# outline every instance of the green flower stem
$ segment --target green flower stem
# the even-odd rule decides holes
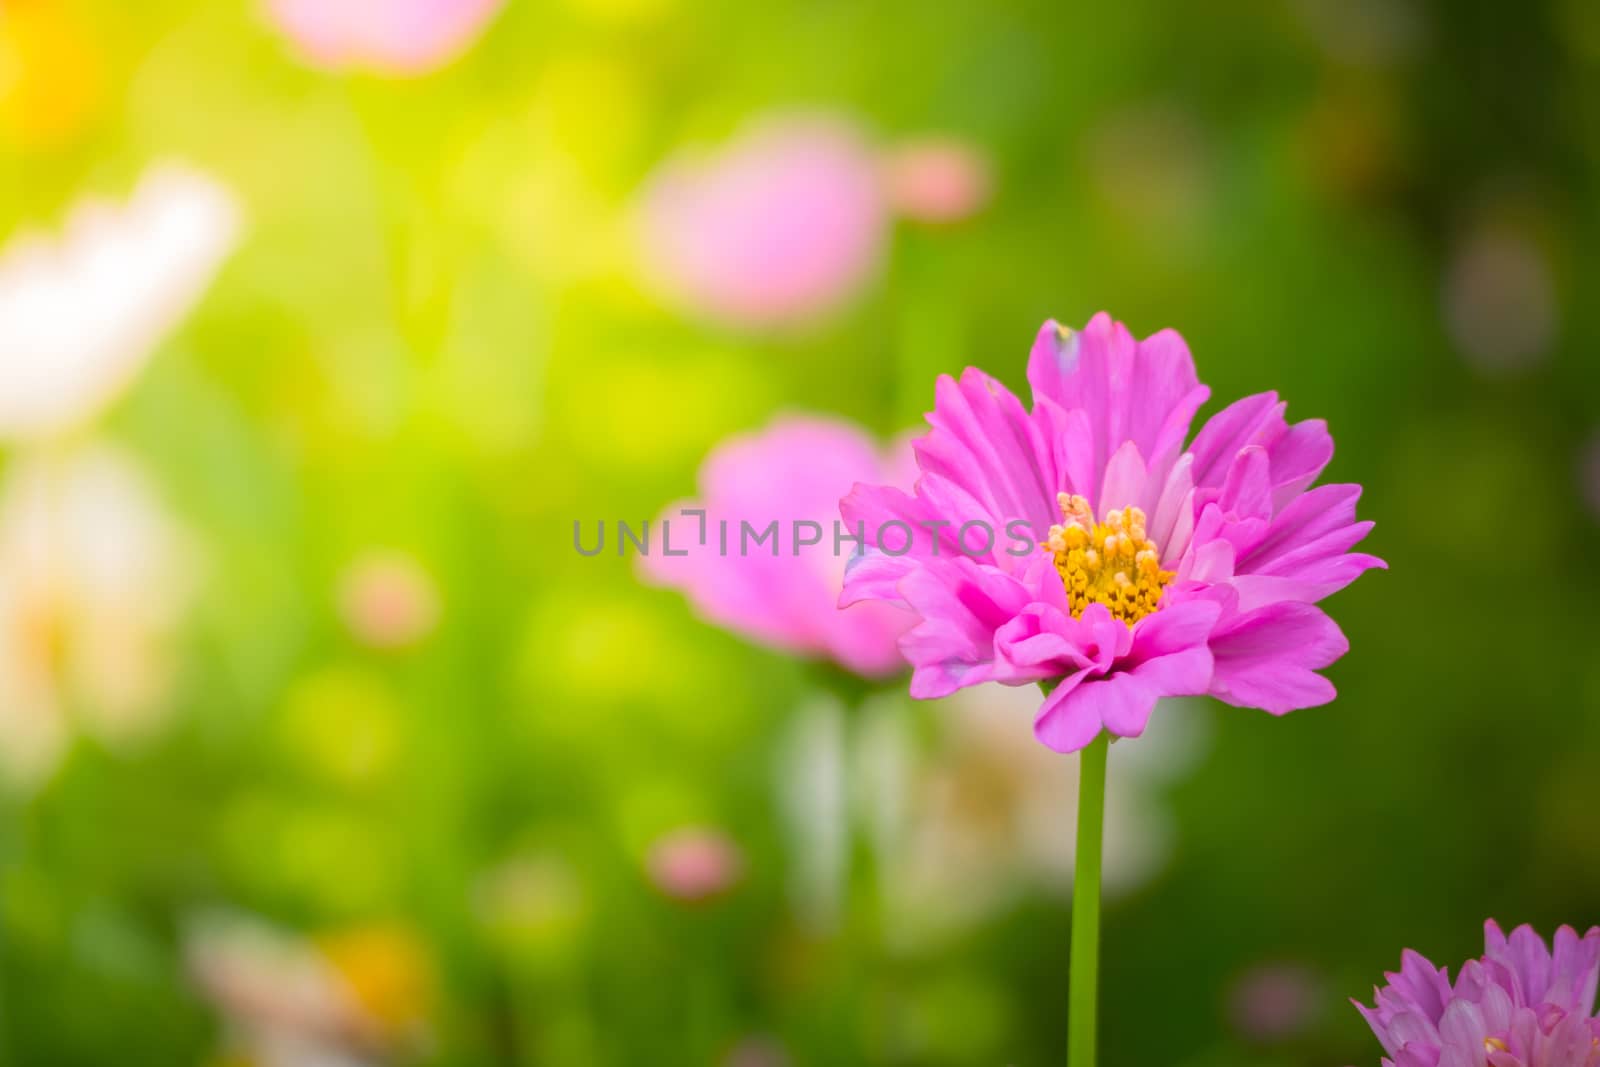
[[[1106,774],[1109,737],[1104,733],[1081,752],[1077,838],[1074,874],[1069,971],[1068,1067],[1095,1067],[1096,1048],[1101,870]]]

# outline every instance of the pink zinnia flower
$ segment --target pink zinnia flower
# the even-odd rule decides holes
[[[1314,604],[1383,561],[1348,551],[1373,525],[1354,521],[1358,485],[1309,487],[1332,456],[1332,438],[1318,419],[1289,425],[1275,393],[1246,397],[1214,415],[1186,447],[1191,418],[1207,397],[1182,337],[1167,329],[1140,342],[1102,313],[1080,333],[1046,322],[1035,343],[1027,370],[1035,404],[1030,412],[1005,386],[976,368],[938,381],[930,432],[913,443],[921,475],[912,494],[890,486],[859,484],[840,503],[846,520],[865,523],[870,548],[850,561],[840,606],[871,600],[906,605],[921,618],[899,645],[914,668],[911,695],[928,699],[986,681],[1053,685],[1035,720],[1037,738],[1058,752],[1082,749],[1103,731],[1130,738],[1142,733],[1158,697],[1209,693],[1226,702],[1279,714],[1333,700],[1334,687],[1317,673],[1348,650],[1343,633]]]
[[[853,531],[836,529],[838,497],[858,480],[909,485],[913,471],[908,447],[903,443],[885,452],[854,425],[822,418],[790,416],[776,421],[759,433],[730,438],[713,451],[702,464],[699,476],[702,498],[680,506],[705,509],[703,540],[699,518],[667,511],[672,552],[686,555],[666,555],[661,524],[656,524],[656,540],[642,563],[646,576],[661,584],[680,588],[706,619],[769,646],[799,655],[825,657],[862,676],[887,676],[905,666],[896,642],[915,618],[894,606],[872,605],[862,613],[837,611],[846,562],[855,546],[846,539],[835,553],[834,534],[852,535]],[[741,524],[747,522],[758,535],[777,522],[776,539],[757,544],[741,541]]]
[[[505,0],[267,0],[267,14],[280,31],[290,38],[308,61],[317,66],[334,70],[361,68],[396,76],[420,75],[444,66],[464,53]]]
[[[714,156],[672,159],[651,179],[641,205],[641,239],[648,272],[667,296],[690,311],[740,328],[790,327],[833,311],[855,294],[876,272],[886,240],[889,220],[880,185],[876,156],[862,134],[845,121],[819,117],[772,120],[745,132]]]
[[[1375,1006],[1356,1004],[1386,1050],[1385,1067],[1595,1067],[1600,1064],[1600,1021],[1592,1017],[1600,964],[1600,927],[1590,929],[1581,939],[1571,927],[1563,926],[1556,933],[1553,953],[1529,925],[1520,926],[1507,938],[1492,919],[1485,924],[1485,955],[1466,963],[1452,986],[1447,968],[1437,968],[1415,951],[1403,953],[1401,972],[1385,974],[1389,984],[1375,991]]]

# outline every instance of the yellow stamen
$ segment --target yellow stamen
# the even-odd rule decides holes
[[[1508,1046],[1500,1037],[1486,1037],[1484,1043],[1486,1052],[1491,1051],[1510,1051]]]
[[[1163,590],[1176,574],[1161,569],[1159,549],[1147,536],[1145,513],[1135,506],[1109,512],[1099,523],[1084,497],[1062,493],[1057,496],[1064,522],[1051,527],[1043,548],[1054,556],[1074,617],[1081,617],[1091,603],[1103,603],[1113,615],[1130,626],[1158,608]]]

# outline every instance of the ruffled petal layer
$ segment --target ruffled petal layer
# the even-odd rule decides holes
[[[1152,471],[1164,473],[1180,452],[1194,415],[1210,391],[1199,383],[1188,347],[1177,333],[1168,329],[1137,342],[1126,327],[1100,312],[1080,331],[1071,331],[1050,320],[1039,331],[1029,359],[1028,378],[1037,405],[1046,400],[1065,411],[1081,410],[1086,414],[1089,428],[1087,465],[1094,483],[1123,443],[1132,441]],[[1103,506],[1097,496],[1084,492],[1098,512]]]
[[[1256,707],[1276,715],[1328,703],[1337,695],[1333,685],[1315,671],[1332,664],[1348,650],[1348,642],[1336,624],[1315,606],[1297,602],[1277,602],[1227,619],[1209,639],[1215,662],[1210,694],[1235,706]]]

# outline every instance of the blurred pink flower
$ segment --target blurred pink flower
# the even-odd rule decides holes
[[[897,214],[925,223],[953,223],[969,217],[986,206],[992,188],[992,174],[989,160],[977,146],[953,137],[927,137],[905,142],[887,152],[883,161],[883,180],[889,204]]]
[[[737,882],[742,873],[743,861],[739,848],[726,834],[714,829],[694,827],[675,830],[654,842],[647,858],[647,869],[653,883],[666,895],[682,901],[702,901],[724,893]]]
[[[641,203],[641,236],[647,273],[665,295],[691,312],[744,328],[787,326],[815,318],[841,306],[873,276],[883,253],[888,221],[875,156],[863,136],[846,121],[819,117],[791,117],[749,128],[712,156],[680,156],[666,163],[648,182]]]
[[[363,69],[394,76],[419,76],[444,66],[465,52],[505,0],[267,0],[266,13],[278,30],[291,39],[304,58],[313,65],[328,69]]]
[[[1316,1021],[1321,1009],[1323,983],[1316,974],[1302,965],[1291,963],[1271,963],[1254,966],[1238,978],[1231,988],[1229,1000],[1229,1017],[1236,1031],[1250,1040],[1261,1043],[1279,1042],[1299,1036]]]
[[[147,171],[126,204],[88,198],[74,207],[60,238],[23,233],[0,250],[0,438],[30,440],[65,434],[97,415],[132,381],[159,343],[197,303],[236,241],[239,211],[230,191],[203,173],[181,165],[160,164]]]
[[[383,1064],[414,1049],[426,1040],[426,1015],[432,984],[432,966],[417,936],[408,928],[389,925],[350,927],[312,938],[274,926],[250,915],[220,912],[201,914],[188,922],[183,943],[187,969],[199,992],[228,1023],[230,1050],[263,1067]]]
[[[844,422],[815,417],[780,418],[759,433],[734,437],[720,444],[703,462],[699,476],[702,499],[679,506],[705,508],[703,544],[698,520],[668,510],[673,551],[688,554],[665,556],[660,540],[640,563],[647,579],[683,590],[699,613],[712,622],[774,648],[797,654],[826,657],[863,676],[887,676],[903,668],[897,638],[914,620],[910,613],[889,605],[868,605],[862,615],[836,608],[846,565],[855,547],[848,539],[834,545],[838,501],[857,482],[887,481],[908,487],[914,473],[909,449],[902,441],[886,453],[858,428]],[[748,522],[757,533],[776,520],[779,544],[741,546],[741,522]],[[819,543],[796,551],[791,541],[796,523],[813,522],[821,531]],[[725,522],[728,532],[725,551],[720,530]],[[838,532],[854,533],[842,523]]]
[[[415,558],[399,552],[373,552],[359,558],[348,567],[341,579],[339,589],[339,608],[346,626],[359,641],[371,647],[392,649],[413,645],[427,636],[436,624],[439,611],[437,588],[431,576]]]
[[[1490,225],[1466,236],[1447,266],[1443,284],[1443,311],[1447,330],[1458,348],[1481,370],[1507,373],[1535,364],[1547,355],[1558,328],[1559,312],[1548,259],[1537,243],[1519,229]]]

